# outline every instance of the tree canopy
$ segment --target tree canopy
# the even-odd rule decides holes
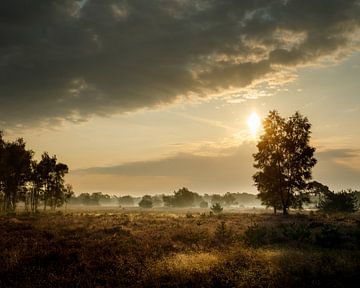
[[[352,191],[351,189],[349,190],[343,190],[337,193],[336,193],[332,191],[327,191],[323,196],[319,204],[319,209],[324,212],[343,212],[352,213],[358,210],[358,203],[356,195],[356,191]]]
[[[33,151],[26,149],[25,141],[21,138],[14,141],[4,141],[3,134],[0,130],[0,193],[1,209],[7,212],[11,211],[15,211],[18,201],[24,201],[26,210],[30,210],[35,213],[41,200],[45,210],[47,205],[54,209],[62,205],[70,198],[73,193],[71,186],[65,184],[64,177],[68,170],[68,166],[63,163],[58,163],[55,155],[50,157],[48,153],[43,153],[39,162],[33,159],[34,153]]]
[[[286,119],[280,116],[278,112],[274,110],[269,112],[269,114],[263,122],[264,133],[260,137],[258,144],[257,143],[258,152],[253,155],[255,161],[254,166],[258,170],[253,177],[255,184],[259,192],[258,196],[264,205],[273,207],[276,214],[276,209],[282,209],[283,214],[288,214],[289,208],[302,208],[303,203],[309,201],[308,185],[312,177],[311,169],[316,165],[316,159],[313,157],[315,150],[310,144],[311,125],[308,119],[304,117],[298,112]]]

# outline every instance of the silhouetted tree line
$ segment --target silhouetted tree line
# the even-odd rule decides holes
[[[351,189],[346,190],[342,190],[338,192],[331,191],[328,186],[326,186],[314,180],[310,185],[311,192],[313,193],[314,197],[313,201],[316,203],[316,207],[321,211],[330,213],[337,212],[342,212],[353,213],[359,209],[360,199],[360,191],[356,191]]]
[[[225,207],[233,205],[259,205],[260,202],[256,199],[256,195],[245,193],[232,193],[228,192],[223,195],[218,194],[208,195],[210,194],[201,195],[195,192],[191,191],[188,188],[184,187],[174,192],[173,195],[163,195],[165,194],[150,196],[152,195],[145,195],[141,197],[135,197],[128,195],[124,196],[120,196],[104,194],[102,192],[82,193],[77,196],[73,195],[68,202],[71,205],[83,205],[96,206],[100,205],[121,206],[129,207],[134,206],[138,206],[142,208],[163,207],[161,206],[178,208],[187,207],[194,207],[207,208],[211,205],[218,204]]]
[[[43,205],[44,211],[48,207],[53,210],[67,202],[73,194],[73,190],[70,184],[65,184],[64,177],[69,170],[66,164],[58,162],[56,156],[51,156],[46,152],[43,153],[39,162],[33,159],[34,151],[26,149],[25,141],[21,138],[14,141],[4,141],[2,131],[0,131],[0,194],[1,210],[7,212],[11,212],[15,211],[17,205],[21,200],[25,205],[26,211],[37,212],[39,205]]]
[[[69,201],[69,204],[76,205],[83,205],[96,206],[102,204],[110,204],[112,203],[114,199],[110,195],[104,194],[101,192],[96,192],[92,193],[82,193],[78,196],[72,196]]]

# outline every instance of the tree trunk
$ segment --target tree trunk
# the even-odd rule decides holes
[[[274,213],[276,216],[277,212],[277,209],[274,205],[273,209],[274,207]]]
[[[288,210],[286,206],[283,206],[283,215],[288,215]]]

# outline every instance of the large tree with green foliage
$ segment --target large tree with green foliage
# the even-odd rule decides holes
[[[258,170],[253,177],[256,186],[259,192],[258,196],[264,205],[273,207],[275,214],[277,209],[281,209],[284,214],[288,214],[289,208],[301,208],[303,203],[309,201],[308,184],[312,177],[311,171],[316,163],[316,159],[313,156],[315,149],[309,145],[311,130],[310,132],[311,125],[308,119],[297,112],[287,119],[280,116],[277,111],[271,111],[263,123],[264,132],[260,137],[260,139],[257,145],[258,151],[254,156],[255,163],[254,166]]]

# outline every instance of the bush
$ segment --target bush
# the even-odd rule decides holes
[[[346,212],[351,213],[355,212],[358,208],[357,198],[355,192],[351,191],[352,190],[344,191],[344,190],[337,193],[332,192],[328,192],[324,195],[324,199],[320,201],[319,205],[319,209],[322,211],[327,212]]]
[[[211,208],[210,208],[213,213],[218,214],[222,212],[223,211],[223,207],[218,203],[216,203],[212,205]]]
[[[287,240],[298,241],[302,242],[305,241],[309,240],[310,236],[311,236],[311,232],[308,225],[303,224],[291,223],[292,224],[288,225],[282,227],[282,231],[284,236]]]
[[[258,247],[267,244],[268,236],[267,238],[268,231],[266,227],[259,226],[257,223],[254,223],[245,230],[244,235],[244,239],[245,243],[251,246]]]
[[[142,208],[151,208],[153,207],[153,203],[151,197],[152,196],[145,195],[139,203],[139,206]]]
[[[338,227],[332,224],[325,224],[321,229],[320,233],[317,235],[315,240],[317,244],[323,247],[328,248],[339,248],[343,245],[344,235],[339,231]]]
[[[222,244],[228,244],[232,242],[234,237],[233,238],[234,234],[233,231],[227,227],[225,221],[220,222],[217,227],[215,232],[214,237],[216,241]]]

